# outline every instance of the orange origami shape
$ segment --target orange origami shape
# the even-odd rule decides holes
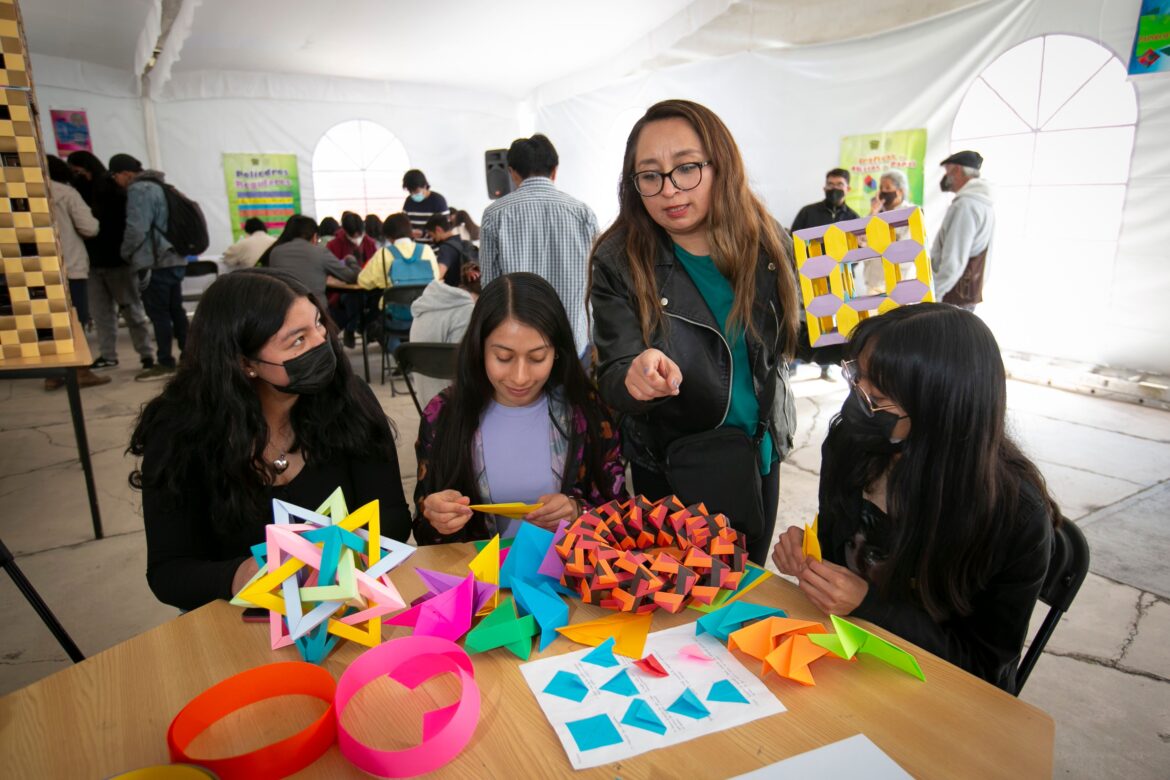
[[[790,618],[770,617],[733,632],[729,635],[728,644],[729,649],[737,649],[763,662],[777,647],[787,634],[825,633],[825,628],[821,623]]]
[[[778,647],[766,656],[763,667],[763,674],[767,674],[770,669],[774,670],[781,676],[811,687],[815,682],[808,667],[810,663],[828,654],[829,650],[812,643],[805,634],[792,633],[783,640]]]

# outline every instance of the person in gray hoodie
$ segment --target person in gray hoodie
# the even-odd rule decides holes
[[[165,237],[168,221],[166,195],[160,183],[164,180],[164,173],[144,169],[137,159],[127,154],[115,154],[110,161],[109,170],[114,180],[127,191],[127,214],[121,254],[145,285],[142,294],[143,305],[154,329],[157,348],[157,363],[136,375],[136,381],[151,381],[165,379],[176,371],[176,360],[172,353],[172,340],[176,342],[180,353],[185,347],[188,323],[186,312],[182,304],[182,283],[186,269],[186,261]]]
[[[479,265],[472,261],[465,261],[460,268],[460,283],[458,287],[450,286],[441,278],[428,284],[421,296],[411,304],[412,322],[410,330],[410,342],[459,343],[466,331],[475,302],[481,290]],[[432,398],[448,385],[449,381],[415,374],[412,379],[420,406],[425,408]]]
[[[991,188],[980,178],[983,159],[978,152],[966,150],[955,153],[941,162],[946,172],[940,184],[942,191],[956,193],[936,235],[931,254],[936,299],[972,311],[982,300],[982,290],[988,250],[994,233],[995,215]]]

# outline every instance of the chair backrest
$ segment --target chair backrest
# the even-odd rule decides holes
[[[458,343],[420,342],[405,342],[395,350],[394,355],[404,372],[412,372],[438,379],[454,379],[457,368]]]
[[[1069,609],[1089,571],[1090,555],[1088,543],[1081,529],[1071,521],[1065,520],[1054,532],[1054,547],[1039,599],[1050,607],[1049,611],[1032,641],[1017,670],[1016,694],[1022,689],[1034,666],[1064,613]]]
[[[188,277],[194,277],[210,275],[218,276],[219,272],[219,267],[214,261],[201,260],[188,263],[185,274]]]

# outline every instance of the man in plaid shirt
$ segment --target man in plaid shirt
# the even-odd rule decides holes
[[[507,162],[516,190],[488,206],[484,213],[481,228],[480,261],[483,285],[490,283],[495,277],[512,272],[533,272],[548,280],[558,293],[572,326],[578,355],[584,357],[589,345],[588,315],[585,304],[588,260],[599,227],[595,214],[586,204],[558,190],[554,184],[559,158],[548,137],[538,134],[528,138],[517,139],[509,148]]]

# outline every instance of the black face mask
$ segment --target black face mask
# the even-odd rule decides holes
[[[856,393],[851,391],[843,404],[841,411],[841,431],[852,444],[863,451],[873,453],[897,453],[903,449],[904,441],[891,441],[893,431],[901,417],[885,410],[873,412],[872,417],[868,415]]]
[[[846,194],[843,190],[835,189],[825,189],[825,202],[831,206],[839,206],[844,203]]]
[[[894,192],[880,192],[879,197],[886,209],[891,208],[898,194],[895,190]]]
[[[335,373],[337,360],[328,339],[319,345],[294,358],[279,364],[257,359],[254,361],[274,365],[282,365],[288,375],[288,384],[284,386],[272,385],[275,389],[288,394],[309,395],[320,393],[329,386]]]

